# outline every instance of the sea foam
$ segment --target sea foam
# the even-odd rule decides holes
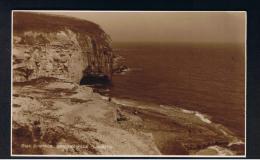
[[[211,146],[207,148],[210,149],[215,150],[218,154],[219,155],[235,155],[231,150],[218,146],[214,145],[216,146]]]
[[[229,147],[233,145],[243,145],[244,143],[244,142],[238,139],[236,140],[235,140],[229,143],[228,145]]]
[[[115,98],[113,97],[111,101],[116,104],[126,106],[131,106],[129,107],[134,106],[138,104],[133,100],[123,99]]]
[[[137,101],[126,99],[112,98],[112,102],[113,102],[120,105],[127,106],[135,106],[140,105]],[[210,119],[206,117],[208,117],[208,116],[197,111],[193,111],[184,109],[181,109],[182,112],[195,115],[197,117],[202,121],[209,124],[212,123]],[[161,107],[165,105],[159,105]]]
[[[207,118],[207,115],[201,113],[197,111],[193,111],[184,109],[180,109],[182,110],[182,112],[190,114],[193,114],[201,120],[206,123],[210,123],[208,124],[212,123],[210,119]]]

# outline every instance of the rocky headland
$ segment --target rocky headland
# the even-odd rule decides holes
[[[98,25],[91,22],[67,17],[42,14],[19,12],[14,12],[13,23],[13,72],[12,105],[12,153],[16,155],[97,155],[215,155],[228,155],[243,154],[243,145],[238,144],[239,140],[225,127],[210,121],[197,112],[185,110],[176,107],[151,104],[143,104],[133,101],[121,101],[113,97],[106,97],[96,92],[86,84],[91,84],[94,80],[103,83],[108,83],[113,79],[111,74],[127,68],[113,69],[113,61],[115,57],[112,51],[110,38]]]

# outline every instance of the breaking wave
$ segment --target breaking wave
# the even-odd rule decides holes
[[[234,140],[227,145],[230,147],[234,145],[244,145],[244,142],[238,139],[237,139],[235,140]]]
[[[200,113],[201,112],[189,110],[174,106],[175,105],[170,106],[160,105],[151,103],[147,103],[130,99],[124,98],[117,98],[113,97],[110,101],[114,103],[120,105],[132,107],[139,106],[139,107],[146,106],[157,107],[155,106],[162,107],[173,107],[179,110],[184,113],[189,114],[191,114],[195,116],[202,121],[208,124],[211,124],[218,128],[220,132],[229,137],[230,137],[231,140],[227,146],[225,147],[220,146],[216,145],[210,146],[205,149],[209,149],[214,150],[216,151],[218,155],[234,155],[235,153],[228,148],[231,147],[234,145],[244,145],[244,142],[238,138],[233,135],[227,128],[220,124],[216,124],[210,120],[210,118],[208,115]],[[102,99],[104,99],[108,100],[108,97],[102,96]]]
[[[218,146],[214,145],[216,146],[211,146],[207,148],[210,149],[211,149],[216,151],[218,155],[224,155],[222,156],[230,155],[234,155],[234,153],[230,150],[229,149]]]
[[[208,116],[197,111],[193,111],[184,109],[181,109],[184,113],[193,114],[196,116],[201,120],[206,123],[210,123],[208,124],[212,123],[210,119],[209,120]]]
[[[201,112],[189,110],[183,109],[180,108],[182,112],[189,114],[192,114],[198,118],[202,121],[209,124],[213,122],[210,120],[208,115],[200,113]],[[141,104],[144,102],[139,102],[134,100],[126,99],[117,98],[113,98],[112,101],[113,102],[120,105],[129,106],[136,106]],[[158,105],[161,106],[165,106],[163,105]],[[173,106],[176,108],[178,107]]]

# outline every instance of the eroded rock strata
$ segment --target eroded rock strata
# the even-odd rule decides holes
[[[90,75],[106,76],[111,78],[113,56],[108,36],[95,24],[85,21],[62,17],[16,12],[14,16],[13,68],[12,127],[12,144],[13,154],[26,154],[87,155],[91,154],[106,155],[140,155],[179,154],[183,155],[192,154],[243,154],[243,148],[238,149],[229,145],[237,140],[230,131],[223,126],[203,120],[191,112],[183,112],[180,108],[150,104],[141,104],[133,102],[120,104],[115,98],[104,97],[94,91],[89,87],[80,84],[82,78]]]
[[[79,83],[82,77],[89,74],[98,75],[102,74],[111,78],[113,59],[112,51],[110,45],[110,38],[99,26],[91,22],[64,17],[56,17],[54,16],[14,12],[13,45],[13,69],[14,75],[13,80],[16,82],[26,81],[41,77],[54,77],[71,81],[77,83]]]

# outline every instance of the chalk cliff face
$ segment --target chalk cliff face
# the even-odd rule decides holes
[[[133,101],[126,101],[114,98],[102,96],[86,86],[77,84],[89,75],[95,76],[104,75],[111,78],[113,62],[113,57],[115,60],[114,73],[120,73],[128,68],[120,64],[120,58],[114,56],[110,47],[110,39],[98,25],[90,22],[71,18],[29,13],[15,12],[13,19],[13,82],[12,95],[12,154],[45,155],[86,155],[90,154],[101,155],[143,155],[178,154],[182,155],[195,154],[203,155],[205,154],[222,155],[243,154],[244,148],[235,145],[239,142],[225,126],[205,121],[195,112],[180,109],[176,107],[152,104],[146,105]]]
[[[161,154],[153,140],[152,134],[140,133],[132,133],[121,127],[119,123],[126,120],[126,113],[120,110],[118,105],[105,98],[98,94],[93,92],[92,88],[78,84],[88,77],[93,80],[100,77],[107,77],[111,80],[113,61],[113,55],[110,46],[110,39],[98,25],[90,22],[71,18],[38,14],[15,12],[13,19],[13,74],[12,121],[12,150],[13,154],[64,154],[75,155],[100,154],[104,155],[125,154],[141,155],[152,154]],[[135,115],[133,119],[129,123],[139,123],[140,119]]]
[[[53,77],[79,83],[83,76],[89,74],[99,75],[100,74],[105,75],[111,78],[113,58],[112,51],[110,45],[110,38],[99,26],[91,22],[71,18],[54,16],[42,14],[37,14],[18,12],[14,12],[13,40],[13,82],[22,82],[41,77]]]

